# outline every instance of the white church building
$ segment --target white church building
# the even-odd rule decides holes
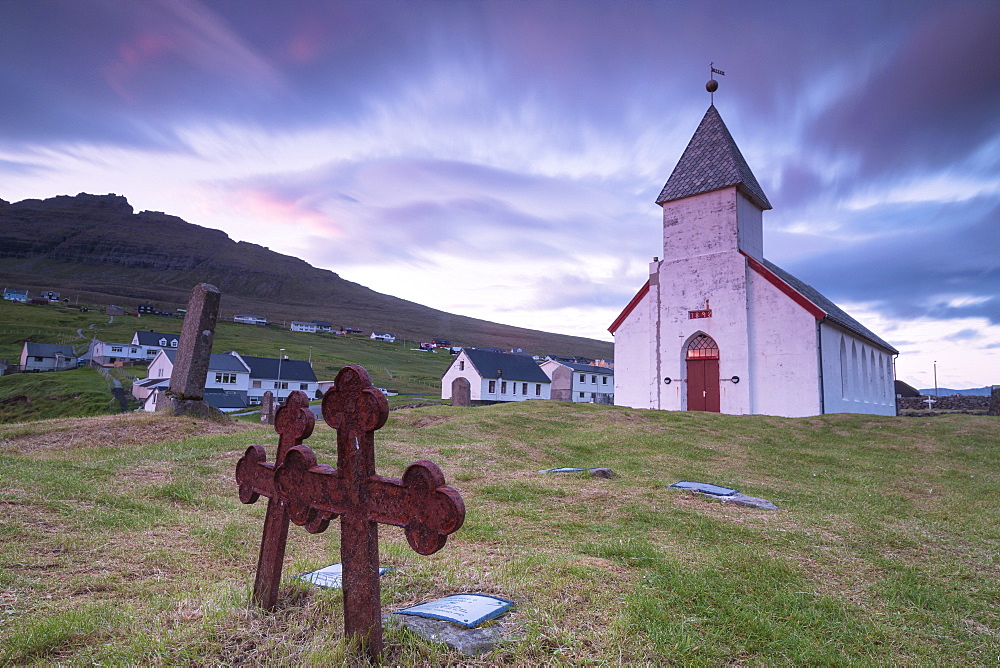
[[[762,212],[772,208],[714,105],[709,108],[657,200],[663,211],[663,255],[649,264],[649,279],[609,328],[615,339],[615,404],[641,408],[708,411],[730,414],[762,414],[793,417],[842,412],[895,415],[894,358],[899,352],[808,285],[763,258]]]

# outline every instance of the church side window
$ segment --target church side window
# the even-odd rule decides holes
[[[689,344],[687,348],[686,355],[687,359],[719,359],[719,351],[717,345],[712,338],[704,334],[698,334]]]
[[[852,341],[851,354],[851,376],[850,380],[851,394],[851,399],[855,400],[858,398],[859,378],[858,353],[856,343]]]
[[[860,399],[865,402],[868,402],[870,398],[870,394],[868,365],[865,347],[862,345],[860,356],[860,379],[861,383],[860,388]]]
[[[881,394],[881,385],[878,384],[876,372],[876,361],[873,349],[870,353],[870,377],[872,388],[872,403],[882,403]]]
[[[849,394],[848,375],[848,364],[845,339],[841,335],[840,344],[840,365],[842,393],[842,399],[846,400]]]

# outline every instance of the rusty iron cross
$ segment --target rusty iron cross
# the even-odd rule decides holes
[[[276,414],[275,425],[280,440],[274,462],[267,462],[264,446],[250,445],[235,468],[241,502],[254,503],[261,495],[269,498],[254,590],[255,603],[268,610],[276,607],[289,520],[313,533],[320,533],[339,515],[341,519],[341,552],[346,636],[357,636],[373,659],[382,652],[382,639],[377,523],[401,526],[412,549],[427,556],[443,548],[448,535],[460,529],[466,512],[459,492],[446,484],[439,466],[428,460],[419,460],[406,468],[401,480],[375,474],[374,455],[374,431],[383,426],[389,413],[386,397],[371,384],[367,371],[359,365],[344,366],[322,401],[324,421],[337,430],[337,469],[317,462],[314,452],[302,442],[311,435],[315,421],[305,394],[295,390]]]

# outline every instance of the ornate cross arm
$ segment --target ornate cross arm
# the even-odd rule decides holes
[[[419,460],[408,467],[401,479],[376,476],[370,481],[369,490],[371,505],[369,516],[372,521],[402,527],[411,547],[420,554],[429,555],[441,549],[445,544],[448,535],[458,530],[464,522],[465,512],[464,502],[456,490],[445,484],[444,475],[436,464],[428,460]]]
[[[253,444],[236,466],[241,502],[252,503],[262,496],[280,499],[286,503],[291,521],[313,533],[320,533],[326,529],[330,520],[351,510],[339,471],[327,465],[317,464],[314,452],[304,444],[290,448],[286,454],[284,464],[276,470],[273,464],[265,461],[264,448]],[[367,482],[369,505],[366,520],[402,527],[411,547],[420,554],[429,555],[445,546],[447,536],[459,529],[464,522],[465,508],[459,493],[445,483],[443,474],[437,465],[428,460],[419,460],[408,467],[401,479],[372,475]]]

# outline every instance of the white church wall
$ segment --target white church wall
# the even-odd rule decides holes
[[[664,204],[665,258],[659,269],[661,294],[660,357],[662,366],[659,376],[686,380],[686,344],[701,331],[715,340],[719,350],[720,392],[720,411],[729,414],[744,414],[750,412],[749,388],[746,383],[721,382],[721,378],[749,378],[747,326],[746,261],[738,252],[736,188],[732,187]],[[672,384],[661,388],[659,408],[670,410],[687,410],[686,384]],[[691,311],[711,310],[711,317],[691,318]],[[684,224],[672,224],[673,219],[682,220]]]
[[[470,400],[479,401],[485,393],[486,381],[479,375],[464,351],[462,351],[455,358],[442,377],[441,400],[448,400],[452,398],[452,383],[456,378],[463,377],[470,382]]]
[[[751,412],[759,414],[798,417],[817,415],[822,412],[820,403],[819,362],[816,318],[761,275],[748,269],[748,303],[751,312],[749,334],[751,354],[750,380]]]
[[[654,373],[650,366],[651,350],[651,329],[650,325],[651,297],[648,292],[619,326],[614,335],[615,341],[615,405],[639,408],[651,408],[651,381]]]
[[[820,324],[820,337],[822,350],[823,394],[824,413],[844,412],[889,415],[896,415],[893,362],[891,354],[871,344],[850,332],[827,321]]]
[[[737,214],[739,219],[738,240],[739,249],[760,262],[763,258],[762,210],[736,191]]]

